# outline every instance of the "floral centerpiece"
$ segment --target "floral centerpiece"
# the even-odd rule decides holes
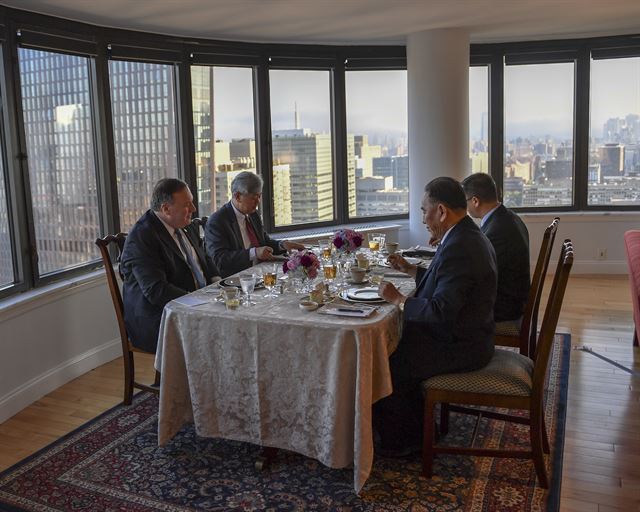
[[[306,278],[313,279],[317,277],[320,266],[320,261],[316,255],[311,251],[303,250],[293,253],[283,264],[283,272],[293,277]]]
[[[332,242],[338,252],[344,254],[349,254],[357,250],[362,244],[364,237],[359,233],[350,229],[339,229],[334,235]]]

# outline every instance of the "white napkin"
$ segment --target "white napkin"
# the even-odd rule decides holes
[[[187,306],[196,306],[208,303],[210,299],[194,296],[189,294],[178,298],[174,299],[174,301],[180,304]]]
[[[367,317],[377,310],[377,307],[365,306],[367,305],[358,306],[336,305],[337,306],[324,307],[318,313],[323,314],[339,316],[360,317],[362,318]]]

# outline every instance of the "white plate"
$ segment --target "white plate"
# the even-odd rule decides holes
[[[421,264],[423,260],[419,258],[415,257],[405,257],[404,259],[409,263],[415,265]]]
[[[374,300],[369,300],[353,299],[349,298],[346,291],[342,291],[340,295],[340,298],[346,302],[362,304],[372,304],[383,303],[387,302],[385,300],[381,298]]]
[[[240,280],[240,276],[232,276],[224,279],[219,282],[221,286],[234,286],[241,289]],[[256,290],[263,289],[264,287],[263,279],[259,277],[256,281],[254,288]]]
[[[358,282],[350,278],[346,279],[349,284],[356,285],[361,285],[369,283],[369,278],[367,277],[365,277],[362,281]]]
[[[378,287],[366,287],[364,288],[353,288],[346,290],[345,294],[348,299],[366,302],[382,300],[378,293]]]

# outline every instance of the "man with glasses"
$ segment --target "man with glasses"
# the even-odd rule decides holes
[[[213,260],[221,273],[222,277],[226,277],[246,269],[262,261],[274,260],[273,255],[282,254],[291,249],[304,250],[304,245],[290,241],[279,241],[271,238],[264,230],[258,210],[262,194],[263,181],[261,177],[251,172],[243,171],[234,178],[231,185],[232,199],[210,216],[205,228],[205,241],[207,253]]]
[[[199,234],[190,222],[195,209],[192,195],[185,181],[173,178],[161,179],[155,186],[152,195],[150,208],[136,223],[127,236],[123,250],[120,267],[124,277],[123,290],[123,302],[125,323],[130,340],[134,346],[148,352],[156,352],[160,321],[164,306],[170,301],[211,283],[219,273],[206,257]]]
[[[499,202],[496,184],[490,175],[483,173],[474,173],[461,182],[467,199],[467,208],[470,215],[477,219],[481,219],[480,225],[482,231],[492,244],[496,254],[498,269],[498,284],[494,315],[496,322],[508,322],[519,321],[523,314],[530,287],[530,267],[529,236],[527,228],[523,221],[512,211]]]

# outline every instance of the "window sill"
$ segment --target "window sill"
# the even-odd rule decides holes
[[[385,221],[366,223],[357,223],[334,226],[315,229],[306,229],[302,228],[298,230],[292,230],[284,232],[273,233],[273,237],[277,239],[297,241],[302,240],[317,239],[332,236],[338,229],[352,229],[364,233],[379,231],[383,231],[398,230],[404,227],[408,221],[402,220],[385,222]]]
[[[0,301],[0,322],[22,315],[33,309],[40,307],[83,290],[89,289],[103,284],[105,281],[105,273],[103,269],[98,269],[85,274],[53,283],[45,286],[8,297]]]
[[[588,223],[596,221],[627,222],[637,222],[638,218],[638,212],[604,211],[575,211],[569,212],[565,211],[557,212],[552,212],[546,211],[544,212],[528,212],[518,213],[519,217],[527,222],[534,223],[549,223],[552,218],[556,216],[560,217],[562,225],[562,220],[574,223]]]

